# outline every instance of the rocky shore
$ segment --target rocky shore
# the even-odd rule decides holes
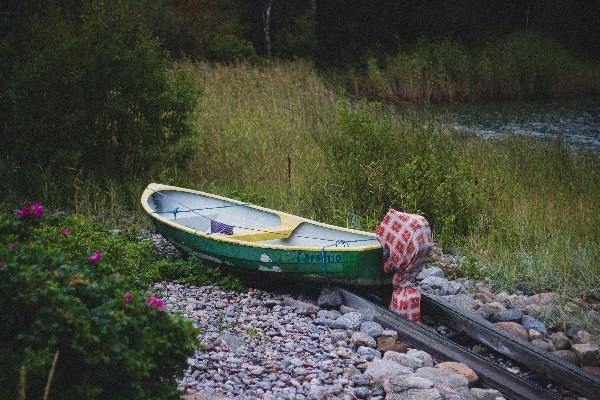
[[[397,332],[384,330],[379,324],[368,320],[355,310],[341,305],[341,299],[337,293],[324,291],[316,304],[309,300],[250,289],[241,293],[225,292],[214,286],[202,287],[186,286],[174,283],[163,283],[154,285],[154,291],[160,292],[170,311],[180,313],[194,321],[202,331],[198,338],[202,348],[189,360],[189,367],[180,385],[189,398],[288,399],[422,399],[503,399],[502,395],[494,390],[477,388],[478,377],[467,365],[450,362],[440,363],[425,352],[407,347],[403,342],[397,340]]]
[[[358,312],[341,304],[341,298],[335,291],[323,290],[318,300],[249,289],[241,293],[224,291],[216,286],[195,287],[173,283],[158,283],[152,289],[161,294],[169,310],[190,318],[201,331],[198,337],[200,348],[188,361],[189,367],[179,384],[189,400],[230,399],[364,399],[383,400],[418,399],[468,399],[503,399],[502,394],[494,390],[478,388],[478,377],[467,365],[436,360],[425,352],[410,348],[396,337],[398,333],[384,329]],[[444,274],[461,264],[460,257],[438,252],[417,279],[421,291],[441,297],[468,312],[477,314],[512,334],[583,368],[595,374],[600,374],[600,356],[597,337],[574,325],[562,331],[546,325],[545,318],[556,306],[557,296],[553,293],[529,294],[524,290],[511,294],[505,292],[495,293],[485,284],[462,279],[448,280]],[[178,257],[177,251],[158,235],[152,236],[159,251]],[[476,345],[472,350],[482,353],[489,351],[484,346]]]
[[[460,278],[453,280],[446,279],[443,268],[435,266],[428,266],[416,277],[421,292],[436,296],[460,308],[466,313],[473,313],[493,323],[499,328],[525,341],[529,341],[532,345],[545,352],[549,352],[566,361],[577,365],[591,373],[600,375],[600,355],[599,338],[574,323],[570,323],[563,329],[558,329],[552,322],[552,316],[559,312],[559,299],[557,293],[549,292],[531,294],[524,288],[519,288],[512,294],[505,292],[493,293],[490,287],[481,282],[474,282]],[[588,312],[588,319],[599,318],[598,312],[592,310]],[[472,350],[483,353],[488,352],[484,347],[477,345]],[[450,257],[450,262],[458,262]],[[548,327],[546,321],[551,321]]]

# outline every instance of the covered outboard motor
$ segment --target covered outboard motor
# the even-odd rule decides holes
[[[377,236],[383,248],[384,254],[384,272],[389,273],[394,273],[393,282],[394,289],[389,309],[404,318],[416,322],[420,322],[420,301],[421,297],[419,291],[411,284],[411,280],[417,276],[422,269],[425,261],[432,251],[433,243],[430,226],[427,220],[419,215],[405,213],[390,209],[375,231]]]

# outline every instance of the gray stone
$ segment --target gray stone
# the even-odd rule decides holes
[[[446,276],[445,275],[442,269],[438,267],[428,267],[430,268],[425,268],[417,275],[416,279],[418,280],[422,280],[430,276],[443,278]]]
[[[442,400],[442,397],[438,390],[434,388],[429,389],[410,389],[406,391],[396,395],[394,395],[393,399],[398,400]]]
[[[490,322],[518,322],[522,319],[523,314],[522,310],[516,309],[508,309],[504,310],[494,313],[490,318]]]
[[[576,344],[572,345],[572,350],[577,356],[581,365],[586,366],[595,366],[600,365],[600,348],[598,345],[590,343],[585,343],[581,344]]]
[[[234,335],[232,335],[228,333],[223,333],[218,336],[218,339],[222,340],[232,352],[236,352],[240,347],[244,346],[244,340]]]
[[[419,368],[423,367],[421,360],[409,356],[405,353],[400,353],[393,351],[387,351],[384,355],[383,359],[395,362],[414,371]]]
[[[377,344],[375,339],[367,334],[363,332],[355,332],[350,339],[352,344],[356,347],[364,346],[368,347],[375,348]]]
[[[498,391],[494,389],[493,389],[472,388],[470,391],[473,396],[475,400],[500,400],[504,399],[503,395]]]
[[[410,349],[406,354],[413,358],[418,359],[422,362],[424,367],[433,367],[434,363],[432,357],[426,352],[415,349]]]
[[[308,315],[315,314],[319,311],[319,307],[311,303],[306,302],[298,300],[289,297],[285,297],[283,304],[292,308],[297,314],[302,315]]]
[[[366,368],[365,374],[376,382],[382,383],[386,379],[391,379],[396,376],[410,374],[412,370],[401,365],[395,362],[387,360],[375,360]]]
[[[342,340],[347,340],[349,336],[347,331],[343,329],[335,329],[330,332],[329,335],[333,342],[344,341]]]
[[[473,400],[473,397],[467,388],[461,387],[454,389],[448,386],[441,383],[437,382],[434,386],[439,392],[444,400]]]
[[[393,361],[413,370],[424,367],[433,367],[433,361],[431,357],[428,353],[412,349],[405,353],[401,353],[393,351],[387,351],[384,355],[383,359]]]
[[[510,308],[520,309],[524,309],[529,303],[529,299],[528,296],[513,294],[515,295],[510,295],[508,298],[508,304]]]
[[[531,342],[531,345],[537,348],[542,351],[546,352],[550,352],[554,350],[554,346],[551,342],[547,342],[541,339],[536,339]]]
[[[510,302],[508,293],[504,291],[503,291],[494,295],[494,301],[498,302],[505,306],[511,305],[510,304]]]
[[[384,330],[380,336],[383,337],[391,337],[395,339],[399,338],[398,337],[398,332],[393,330]]]
[[[314,320],[315,324],[329,327],[331,329],[347,329],[346,325],[335,320],[322,318],[318,318]]]
[[[257,385],[258,387],[264,390],[271,390],[272,388],[272,383],[269,381],[261,381],[257,383]]]
[[[421,281],[419,285],[422,290],[427,292],[436,291],[438,294],[443,295],[449,294],[448,291],[449,281],[445,278],[434,276],[428,276]]]
[[[484,317],[484,318],[489,319],[491,315],[492,315],[498,312],[506,309],[505,306],[498,302],[494,301],[492,302],[486,303],[481,306],[478,310],[478,313]]]
[[[550,336],[550,340],[551,339],[554,346],[557,350],[565,350],[570,348],[571,344],[569,339],[564,332],[556,332]]]
[[[324,308],[332,309],[336,309],[341,306],[343,301],[340,291],[336,289],[323,288],[317,302],[318,306]]]
[[[253,366],[249,371],[252,375],[257,375],[255,376],[261,375],[264,371],[264,367],[257,366]]]
[[[379,323],[371,321],[366,321],[361,324],[360,331],[363,332],[372,337],[375,338],[382,336],[383,331],[384,331],[382,326]]]
[[[433,387],[433,383],[431,380],[417,376],[414,374],[410,374],[406,375],[399,375],[388,380],[394,392],[401,392],[410,389],[427,389]]]
[[[364,399],[368,398],[370,394],[370,390],[368,388],[364,387],[357,387],[353,389],[354,396],[355,396],[360,399]]]
[[[424,367],[415,371],[416,375],[430,380],[434,382],[434,383],[439,382],[448,386],[451,388],[464,387],[468,386],[468,381],[464,376],[454,373],[450,371],[436,368],[428,367]]]
[[[313,400],[321,400],[326,398],[330,398],[334,396],[342,390],[342,387],[338,385],[312,385],[308,395],[308,399]]]
[[[340,317],[341,315],[340,311],[334,310],[319,310],[317,314],[317,318],[334,320]]]
[[[361,346],[357,348],[357,353],[362,356],[367,358],[368,359],[380,359],[381,357],[381,353],[377,350],[373,348],[365,346]]]
[[[528,333],[529,339],[530,341],[539,340],[543,339],[543,335],[541,333],[534,329],[528,329]]]
[[[360,313],[356,312],[349,312],[336,319],[335,321],[348,330],[357,330],[360,326],[366,319],[364,315]]]
[[[551,353],[555,356],[561,359],[571,363],[577,365],[579,361],[577,356],[573,351],[569,350],[558,350]]]
[[[455,294],[457,295],[445,296],[444,299],[453,305],[464,310],[471,311],[476,309],[479,307],[479,303],[468,294]]]
[[[522,324],[524,328],[528,330],[531,329],[535,330],[545,336],[547,335],[547,331],[544,323],[537,319],[537,318],[527,315],[523,315],[522,317],[521,324]]]
[[[356,309],[345,305],[341,305],[339,309],[339,310],[342,315],[351,312],[359,312]]]
[[[590,343],[592,340],[592,335],[588,332],[584,330],[578,330],[573,337],[573,342],[577,344],[581,344]]]

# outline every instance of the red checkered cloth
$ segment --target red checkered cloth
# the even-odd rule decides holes
[[[403,315],[412,315],[416,317],[407,317],[408,319],[420,321],[420,296],[417,290],[408,283],[420,272],[426,259],[433,249],[433,242],[429,225],[425,218],[418,215],[405,213],[390,209],[376,230],[376,235],[384,250],[384,271],[388,273],[394,272],[393,284],[395,288],[390,306],[391,310]]]
[[[395,288],[392,295],[392,299],[390,304],[389,309],[401,317],[417,323],[421,322],[420,315],[420,304],[421,296],[418,290],[409,284],[408,286]]]

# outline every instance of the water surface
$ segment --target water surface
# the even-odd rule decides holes
[[[422,110],[435,116],[440,117],[451,126],[462,132],[470,133],[489,139],[500,138],[508,134],[529,135],[541,140],[547,140],[560,139],[574,148],[587,148],[596,151],[600,151],[600,98],[592,99],[577,99],[527,102],[523,101],[493,102],[470,104],[425,106]]]

